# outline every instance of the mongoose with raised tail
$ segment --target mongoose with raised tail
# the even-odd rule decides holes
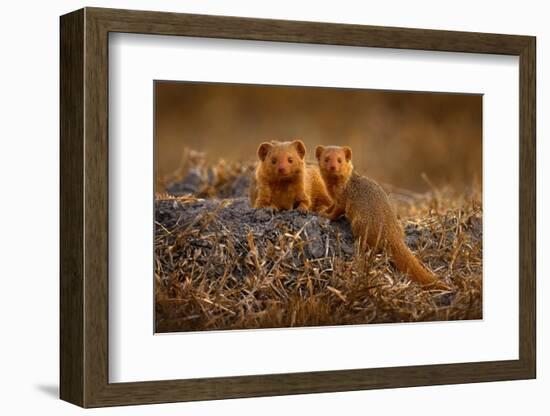
[[[332,203],[317,166],[305,163],[306,147],[300,139],[289,142],[270,141],[260,144],[257,153],[259,160],[249,192],[251,206],[255,208],[271,207],[280,210],[298,209],[303,212],[312,211],[318,212],[329,207]]]
[[[397,268],[408,275],[414,280],[422,284],[433,284],[438,282],[438,278],[419,261],[404,242],[404,233],[390,204],[389,198],[382,188],[374,181],[364,176],[357,174],[353,169],[351,148],[335,146],[318,146],[315,151],[321,173],[329,194],[333,200],[333,205],[327,209],[324,213],[329,219],[334,220],[344,214],[350,222],[354,238],[358,241],[362,248],[387,246],[391,253],[392,258]]]

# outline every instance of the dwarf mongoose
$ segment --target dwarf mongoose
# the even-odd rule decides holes
[[[394,263],[399,270],[407,274],[414,280],[422,284],[428,284],[435,283],[438,279],[432,272],[425,268],[405,244],[403,231],[391,206],[388,196],[380,186],[374,181],[353,171],[351,147],[343,146],[318,146],[315,152],[318,163],[329,194],[333,200],[333,204],[324,214],[333,221],[344,214],[350,222],[355,239],[359,241],[362,247],[379,247],[385,244],[389,247]]]
[[[296,208],[302,212],[311,211],[317,212],[330,206],[332,202],[328,194],[317,165],[305,164],[306,147],[300,139],[289,142],[270,141],[262,143],[258,148],[257,153],[259,160],[250,189],[250,205],[255,208],[270,207],[280,210],[288,210]]]

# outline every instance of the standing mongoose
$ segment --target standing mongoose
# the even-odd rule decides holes
[[[332,204],[317,166],[305,163],[306,147],[300,139],[289,142],[274,141],[261,143],[257,151],[259,160],[249,192],[251,206],[255,208],[271,207],[280,210],[288,210],[296,208],[302,212],[313,211],[319,212]]]
[[[404,242],[404,233],[390,204],[389,198],[382,188],[374,181],[353,171],[351,147],[343,146],[318,146],[315,152],[318,163],[329,194],[333,200],[333,205],[323,213],[330,219],[334,220],[344,214],[350,222],[354,238],[359,241],[362,248],[387,246],[391,253],[394,263],[399,270],[407,274],[414,280],[422,284],[432,284],[438,281],[437,277],[422,265]]]

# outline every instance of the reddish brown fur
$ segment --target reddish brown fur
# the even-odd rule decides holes
[[[432,272],[426,269],[410,250],[404,242],[403,231],[391,206],[388,196],[376,182],[353,171],[352,152],[349,147],[325,146],[317,146],[316,151],[316,157],[328,191],[334,203],[324,214],[333,221],[342,215],[347,217],[351,224],[354,236],[362,247],[378,247],[388,245],[397,268],[421,284],[434,284],[438,279]]]
[[[313,165],[307,165],[305,161],[306,149],[304,143],[298,139],[291,142],[270,141],[262,143],[258,149],[258,155],[259,161],[250,190],[250,201],[252,206],[256,208],[269,207],[281,210],[297,209],[303,212],[310,211],[319,211],[332,204],[317,166]]]

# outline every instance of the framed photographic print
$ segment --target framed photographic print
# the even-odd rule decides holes
[[[91,407],[523,379],[536,377],[535,284],[535,37],[89,8],[61,16],[61,335],[61,399],[86,407]]]

